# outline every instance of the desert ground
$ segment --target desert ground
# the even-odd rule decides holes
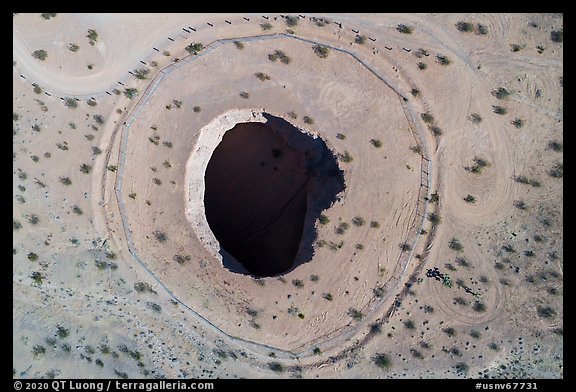
[[[13,378],[563,378],[563,15],[550,14],[17,14],[13,15]],[[222,249],[209,225],[204,204],[206,167],[227,131],[244,122],[266,123],[269,114],[284,120],[312,139],[320,138],[335,157],[344,180],[344,190],[322,181],[306,183],[308,211],[319,206],[322,192],[335,191],[337,197],[316,216],[307,213],[295,267],[281,274],[259,278],[241,270]],[[226,217],[247,197],[234,192],[234,175],[217,187]],[[291,188],[265,187],[255,175],[249,188],[267,193],[268,200],[287,199]],[[281,176],[301,170],[297,156],[285,153],[278,158]],[[238,218],[238,227],[263,218],[272,208],[265,203]],[[249,142],[236,141],[238,149],[251,151]],[[297,137],[285,142],[297,146]]]

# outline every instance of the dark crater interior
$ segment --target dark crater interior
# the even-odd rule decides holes
[[[266,123],[254,122],[239,123],[225,133],[221,142],[214,151],[206,169],[204,201],[207,221],[221,248],[224,266],[235,272],[261,277],[282,275],[303,263],[311,260],[313,253],[312,245],[316,237],[315,223],[321,212],[333,204],[345,187],[343,172],[339,169],[336,158],[321,139],[305,134],[283,119],[265,113]]]

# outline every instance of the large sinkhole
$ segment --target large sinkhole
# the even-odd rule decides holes
[[[283,119],[264,113],[265,122],[243,122],[226,131],[219,145],[215,148],[206,168],[204,202],[206,219],[221,248],[224,266],[234,271],[260,277],[275,276],[283,274],[303,263],[311,260],[314,252],[312,245],[316,237],[315,223],[321,212],[333,204],[344,189],[344,176],[338,166],[336,158],[320,137],[314,137],[301,131]]]

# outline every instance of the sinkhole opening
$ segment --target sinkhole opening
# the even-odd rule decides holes
[[[224,266],[233,271],[257,277],[265,277],[282,275],[311,260],[314,253],[313,243],[317,236],[315,223],[322,212],[339,199],[338,195],[345,189],[344,176],[338,165],[336,157],[327,147],[322,139],[303,132],[282,118],[263,113],[266,122],[248,122],[238,123],[225,133],[220,143],[213,152],[206,169],[204,203],[206,218],[212,232],[219,243]]]

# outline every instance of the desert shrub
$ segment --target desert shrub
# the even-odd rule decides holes
[[[188,45],[187,45],[185,49],[188,53],[192,54],[196,54],[195,55],[204,48],[204,45],[201,43],[192,43]]]
[[[351,155],[348,151],[345,151],[344,154],[342,154],[338,153],[338,157],[342,162],[349,163],[353,161],[353,157]]]
[[[486,26],[482,24],[478,23],[476,27],[477,33],[477,34],[482,35],[486,35],[488,34],[488,30],[487,26]]]
[[[527,205],[524,201],[520,200],[515,200],[513,203],[513,205],[517,208],[521,210],[525,210],[527,209]]]
[[[156,292],[148,283],[142,282],[135,282],[133,286],[135,291],[139,293],[146,292],[156,293]]]
[[[71,185],[72,183],[71,179],[70,178],[66,176],[63,176],[59,178],[60,183],[64,184],[65,185]]]
[[[88,174],[91,170],[92,169],[91,165],[84,163],[80,166],[80,171],[83,173]]]
[[[39,272],[35,271],[36,272],[31,272],[33,273],[29,276],[34,280],[35,283],[39,285],[43,283],[44,276]]]
[[[412,89],[411,89],[410,93],[415,97],[419,96],[420,94],[420,90],[419,90],[415,88],[414,88]]]
[[[239,96],[245,99],[249,98],[249,93],[245,91],[242,91],[242,93],[241,91],[239,95],[241,95]]]
[[[285,17],[285,22],[288,27],[292,27],[297,25],[298,23],[298,18],[297,16],[293,16],[289,15]]]
[[[69,43],[67,46],[67,47],[70,51],[75,52],[79,50],[79,45],[78,45],[75,43]]]
[[[321,58],[325,58],[328,56],[329,52],[329,48],[325,46],[321,45],[314,45],[313,48],[314,53]]]
[[[441,222],[441,218],[439,214],[435,212],[433,212],[428,214],[428,220],[434,225],[436,225],[440,223]]]
[[[432,123],[434,120],[434,116],[427,112],[425,113],[421,113],[420,116],[422,120],[426,123]]]
[[[370,142],[374,147],[379,148],[382,146],[382,142],[378,139],[371,139]]]
[[[479,301],[475,301],[472,308],[473,308],[474,311],[478,312],[482,312],[486,311],[486,307],[485,304]]]
[[[132,99],[138,95],[138,90],[135,88],[127,88],[124,90],[124,94],[128,99]]]
[[[133,72],[134,75],[137,79],[144,80],[148,78],[150,71],[150,69],[144,67],[138,69]]]
[[[292,279],[292,283],[295,287],[299,288],[303,288],[304,286],[304,282],[302,280],[298,279],[294,279],[293,281]]]
[[[29,252],[27,255],[27,258],[31,261],[36,261],[38,260],[38,256],[37,254],[33,252]]]
[[[355,245],[355,249],[360,250],[364,249],[364,245],[359,243]]]
[[[354,41],[355,43],[360,44],[364,44],[366,41],[366,36],[362,35],[356,35]]]
[[[372,359],[375,365],[382,369],[388,369],[392,366],[392,362],[390,358],[385,354],[381,353],[377,353]]]
[[[471,121],[476,124],[480,123],[482,120],[481,116],[480,115],[476,113],[472,113],[469,118],[470,120]]]
[[[322,297],[328,301],[332,301],[333,299],[333,297],[331,293],[323,293]]]
[[[153,232],[153,234],[156,239],[157,240],[162,243],[167,241],[168,237],[167,236],[163,231],[157,230]]]
[[[360,226],[364,225],[365,221],[362,217],[358,216],[357,216],[352,219],[352,223],[356,226]]]
[[[443,133],[441,129],[441,128],[436,125],[429,125],[428,127],[430,131],[431,131],[434,136],[441,136]]]
[[[269,368],[273,371],[279,373],[283,372],[284,370],[283,366],[278,362],[270,362],[268,365]]]
[[[557,163],[552,166],[552,168],[546,173],[550,174],[548,175],[555,178],[562,178],[563,176],[563,164]]]
[[[476,198],[473,196],[469,194],[467,196],[462,199],[468,203],[474,204],[476,202]]]
[[[47,51],[42,49],[43,50],[35,50],[32,54],[32,56],[39,60],[44,61],[47,57],[48,56]]]
[[[314,122],[313,118],[312,118],[308,116],[304,116],[303,119],[304,123],[309,124],[313,124]]]
[[[548,144],[548,148],[552,149],[554,151],[558,151],[556,152],[562,151],[563,147],[563,145],[561,142],[554,140],[555,141],[550,141]]]
[[[550,35],[550,39],[554,42],[560,43],[563,42],[563,28],[562,30],[558,30],[552,31]]]
[[[489,162],[482,158],[476,156],[473,160],[474,165],[464,167],[465,170],[469,172],[474,173],[476,174],[481,173],[482,169],[490,165]]]
[[[449,336],[449,337],[453,337],[456,336],[456,331],[455,329],[451,327],[446,327],[448,328],[444,328],[441,330]]]
[[[266,22],[265,23],[261,23],[260,26],[262,30],[266,31],[272,29],[273,26],[270,23]]]
[[[510,94],[510,93],[506,88],[502,87],[498,87],[498,88],[492,91],[491,94],[498,99],[502,100],[503,99],[507,98]]]
[[[427,69],[427,64],[423,62],[419,62],[418,61],[417,66],[419,70],[423,70]]]
[[[98,39],[98,33],[93,29],[89,29],[86,36],[89,40],[89,43],[94,46]]]
[[[379,228],[380,226],[379,222],[375,221],[371,221],[370,223],[370,227],[373,228]]]
[[[457,238],[452,238],[449,242],[449,248],[456,251],[461,251],[463,250],[463,246],[462,245]]]
[[[451,62],[451,60],[446,56],[442,54],[437,54],[436,56],[437,62],[441,65],[445,66],[450,64]]]
[[[364,315],[358,310],[353,308],[349,308],[347,314],[355,320],[358,321],[362,320],[364,317]]]
[[[455,25],[458,30],[458,31],[465,32],[473,32],[474,30],[474,26],[472,23],[463,21],[460,21],[455,24]]]
[[[284,52],[279,50],[275,50],[275,52],[271,54],[268,55],[269,60],[273,61],[274,62],[279,59],[281,63],[285,64],[289,64],[291,60]]]
[[[410,330],[414,330],[416,327],[413,321],[411,320],[407,320],[403,322],[404,327]]]
[[[94,146],[93,148],[92,146],[92,153],[93,155],[97,155],[101,154],[102,150],[98,147]]]
[[[79,206],[75,205],[72,210],[75,214],[80,215],[84,214],[83,213],[82,209]]]
[[[511,123],[517,128],[522,128],[524,125],[524,120],[523,120],[519,118],[515,118]]]
[[[462,297],[455,297],[454,299],[454,303],[458,305],[465,306],[469,304],[469,302],[465,299]]]
[[[523,44],[510,44],[511,50],[513,52],[517,52],[525,48],[525,45]]]
[[[328,224],[330,221],[328,217],[326,215],[322,214],[321,214],[319,218],[319,223],[323,225]]]
[[[240,50],[244,48],[244,44],[241,42],[236,40],[234,41],[233,42],[236,48]]]
[[[146,305],[149,308],[154,311],[158,313],[162,312],[160,311],[162,310],[160,305],[153,302],[147,302]],[[132,357],[132,354],[131,355]]]
[[[272,79],[270,77],[270,76],[262,72],[258,72],[254,74],[259,80],[264,81]]]
[[[407,34],[412,34],[413,30],[413,28],[414,27],[403,24],[398,24],[396,28],[396,30],[402,33]]]
[[[543,318],[550,319],[548,318],[552,318],[556,315],[556,311],[552,308],[548,306],[542,307],[543,306],[538,306],[537,311],[538,315]]]
[[[70,108],[77,108],[78,104],[76,99],[74,98],[68,97],[64,99],[65,105],[66,106]]]

